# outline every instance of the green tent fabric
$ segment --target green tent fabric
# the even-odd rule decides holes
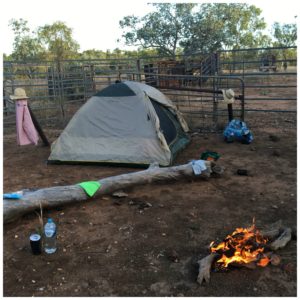
[[[86,181],[88,182],[84,182],[77,184],[82,187],[89,197],[92,197],[97,191],[101,186],[101,184],[97,181]]]
[[[187,133],[189,129],[183,117],[171,100],[156,88],[139,82],[129,81],[124,81],[110,85],[97,93],[92,97],[78,110],[60,136],[51,146],[51,153],[48,159],[48,163],[99,163],[139,165],[149,165],[156,162],[163,166],[171,165],[178,152],[182,150],[189,143],[190,139]]]

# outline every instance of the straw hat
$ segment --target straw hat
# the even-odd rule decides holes
[[[234,99],[235,94],[233,90],[232,89],[228,89],[226,90],[222,90],[224,101],[225,103],[230,104],[234,103],[235,97]]]
[[[26,99],[30,98],[26,96],[26,93],[24,89],[20,88],[16,88],[14,91],[14,94],[12,95],[10,95],[10,99],[15,100]]]

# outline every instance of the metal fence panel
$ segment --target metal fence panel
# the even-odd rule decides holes
[[[4,129],[12,127],[15,123],[15,103],[8,98],[16,87],[24,87],[30,98],[30,104],[38,119],[46,126],[64,127],[68,121],[87,99],[100,90],[118,80],[135,80],[142,81],[160,89],[169,96],[190,121],[191,127],[202,127],[214,129],[223,124],[226,119],[227,111],[220,106],[220,89],[231,88],[244,99],[239,99],[235,105],[235,116],[243,118],[245,112],[247,120],[248,114],[269,112],[290,113],[296,113],[297,87],[297,47],[277,47],[275,48],[263,48],[228,50],[210,54],[196,54],[192,56],[177,56],[175,61],[165,57],[157,57],[117,59],[68,60],[57,63],[52,61],[36,62],[17,62],[5,61],[3,68],[3,99]],[[205,92],[205,88],[213,92]]]

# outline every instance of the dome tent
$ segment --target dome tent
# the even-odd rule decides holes
[[[82,162],[97,163],[114,163],[146,165],[156,162],[163,166],[171,165],[176,154],[188,144],[189,138],[187,134],[188,127],[181,114],[168,98],[157,89],[142,83],[131,81],[123,81],[108,86],[94,95],[78,110],[60,136],[52,145],[48,162],[52,163],[59,162],[78,163]]]

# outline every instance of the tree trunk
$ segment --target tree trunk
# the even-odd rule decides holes
[[[3,200],[3,213],[4,223],[10,222],[27,213],[39,208],[41,202],[42,208],[47,208],[66,205],[76,202],[86,201],[89,197],[81,187],[75,184],[76,185],[50,187],[36,190],[24,190],[22,198],[18,200]],[[136,185],[143,185],[149,183],[168,180],[177,180],[185,178],[208,178],[211,173],[222,173],[222,168],[216,166],[214,162],[209,161],[205,161],[207,169],[199,175],[195,175],[191,163],[167,168],[151,167],[142,171],[105,178],[98,181],[101,185],[101,186],[92,198],[107,194]]]

